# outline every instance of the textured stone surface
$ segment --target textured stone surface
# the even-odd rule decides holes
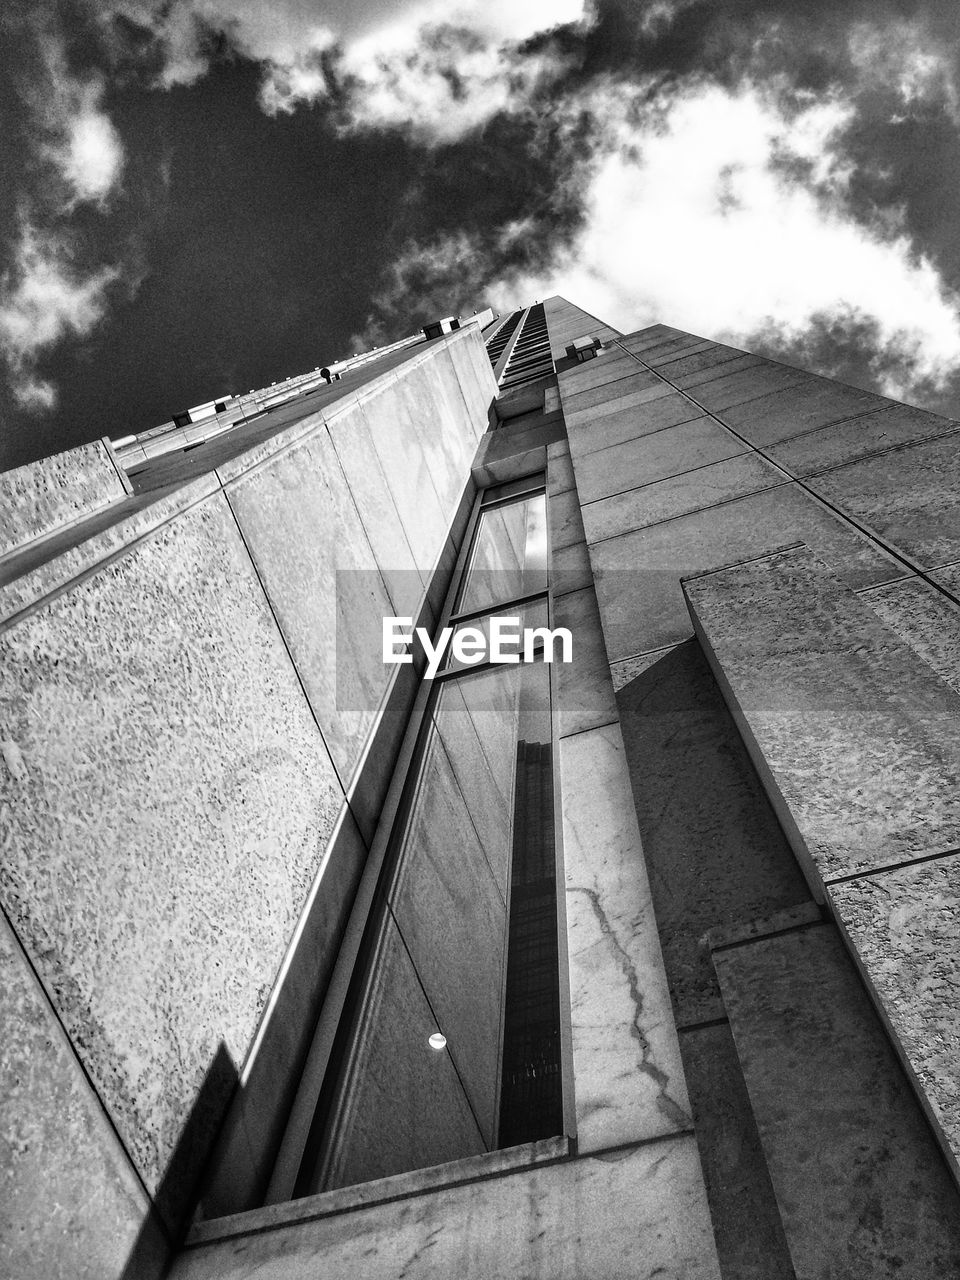
[[[568,375],[563,375],[560,383],[564,414],[577,414],[608,402],[647,391],[660,394],[663,384],[654,374],[643,369],[637,362],[630,360],[628,369],[625,363],[611,370],[612,374],[620,374],[584,390],[577,390],[576,385],[568,391]]]
[[[5,921],[0,921],[0,1022],[5,1030],[0,1048],[0,1186],[0,1273],[17,1280],[120,1280],[144,1226],[151,1235],[150,1248],[140,1253],[140,1275],[147,1280],[160,1276],[164,1260],[161,1236],[148,1226],[148,1200],[47,1001]]]
[[[647,330],[621,340],[621,346],[637,355],[645,363],[657,367],[676,359],[683,354],[699,351],[711,352],[720,345],[713,341],[673,330],[657,333]]]
[[[746,453],[711,465],[699,467],[583,506],[582,514],[587,541],[591,545],[604,539],[663,522],[755,492],[787,483],[782,473],[754,453]]]
[[[573,659],[571,663],[558,662],[554,668],[554,714],[560,737],[616,721],[617,715],[595,594],[591,588],[561,596],[556,602],[551,623],[553,627],[565,627],[571,631]]]
[[[665,383],[641,393],[612,400],[603,405],[577,413],[571,410],[564,412],[572,454],[582,455],[596,449],[606,448],[631,439],[704,416],[702,410],[687,398],[674,391]]]
[[[666,646],[646,653],[634,655],[610,664],[611,677],[615,693],[619,691],[639,676],[655,663],[670,654],[678,646]]]
[[[688,391],[696,399],[698,385],[714,381],[720,376],[726,377],[738,372],[750,369],[763,363],[760,357],[741,352],[735,352],[730,349],[720,349],[724,353],[722,358],[711,360],[696,355],[689,357],[689,367],[684,368],[684,360],[658,365],[658,371],[675,386]]]
[[[792,385],[810,376],[794,369],[765,360],[762,364],[725,372],[723,366],[718,367],[715,379],[698,384],[694,397],[708,412],[719,414],[725,421],[743,421],[744,413],[732,415],[727,412],[733,407],[781,392]]]
[[[576,489],[562,491],[547,500],[547,513],[550,551],[552,555],[562,548],[583,542],[584,538],[580,504]]]
[[[642,371],[641,367],[632,356],[623,353],[619,347],[610,347],[588,361],[564,371],[564,390],[569,395],[578,395],[584,391]]]
[[[778,1202],[798,1280],[952,1275],[960,1268],[960,1217],[957,1191],[835,929],[817,926],[717,953],[716,962],[736,1044]]]
[[[2,898],[119,1132],[150,1189],[159,1188],[194,1103],[190,1150],[177,1155],[190,1179],[256,1029],[267,994],[319,864],[341,800],[333,769],[223,498],[208,500],[0,636],[4,670],[0,708],[6,738],[0,792],[10,835]],[[174,1205],[187,1187],[166,1185],[163,1193]],[[224,1071],[204,1084],[209,1068],[222,1062]]]
[[[348,785],[391,672],[379,662],[382,619],[393,611],[329,436],[321,430],[228,486],[227,494],[343,784]],[[350,637],[350,643],[337,644],[338,635]]]
[[[905,405],[891,406],[825,427],[819,428],[766,447],[766,453],[800,477],[857,459],[906,442],[941,434],[954,428],[955,424],[937,415]]]
[[[695,341],[692,349],[688,346],[661,353],[656,350],[639,354],[641,359],[654,367],[660,375],[676,385],[683,385],[678,380],[694,374],[705,374],[703,381],[716,376],[712,370],[731,361],[748,358],[758,362],[759,357],[750,357],[741,350],[717,344],[705,345]],[[735,371],[724,369],[723,373]]]
[[[930,575],[936,584],[952,594],[955,598],[960,599],[960,564],[949,564],[941,567]]]
[[[960,558],[960,451],[956,435],[949,435],[939,439],[899,448],[893,453],[856,462],[812,479],[809,483],[821,495],[864,522],[870,529],[929,568]]]
[[[611,662],[689,638],[692,628],[679,584],[680,577],[767,552],[788,542],[803,540],[853,588],[885,581],[902,574],[897,564],[806,496],[797,486],[788,485],[606,540],[590,548],[608,655]]]
[[[47,538],[10,557],[0,568],[0,620],[7,620],[87,572],[105,559],[217,489],[216,477],[202,478],[178,489],[124,497],[104,508],[96,515]]]
[[[761,1143],[728,1023],[681,1032],[680,1041],[722,1275],[737,1280],[796,1280]]]
[[[285,958],[283,970],[270,996],[269,1007],[246,1062],[241,1089],[236,1093],[202,1190],[202,1213],[206,1217],[244,1211],[261,1204],[273,1171],[273,1163],[287,1122],[317,1018],[338,953],[368,852],[349,812],[344,810],[327,846],[320,872],[313,886],[300,926]]]
[[[575,487],[575,478],[569,453],[564,441],[564,452],[551,454],[550,450],[559,447],[552,444],[548,450],[547,493],[549,497]]]
[[[673,341],[687,341],[706,340],[664,324],[658,323],[642,328],[623,336],[620,341],[624,348],[633,351],[637,351]]]
[[[394,396],[375,392],[361,401],[361,412],[379,465],[392,497],[417,567],[425,577],[431,572],[446,538],[452,507],[437,490],[433,475],[438,465],[443,467],[443,460],[433,459],[433,467],[428,459],[440,449],[437,441],[426,442],[418,433],[403,429],[396,415],[397,404]],[[338,450],[343,438],[341,433],[337,440]],[[461,490],[466,479],[464,475],[460,484]],[[431,367],[424,364],[421,371]],[[348,476],[352,486],[353,476]]]
[[[320,1270],[334,1269],[338,1280],[396,1280],[397,1275],[438,1280],[515,1280],[519,1277],[549,1277],[565,1280],[720,1280],[694,1138],[686,1136],[612,1153],[536,1167],[466,1186],[455,1187],[326,1219],[309,1221],[186,1251],[171,1280],[314,1280]]]
[[[642,485],[646,485],[744,452],[746,448],[712,419],[703,417],[579,456],[576,461],[576,483],[582,502],[586,503]]]
[[[630,794],[630,787],[619,726],[610,725],[560,740],[560,762],[563,814],[563,855],[569,961],[578,1150],[589,1151],[690,1128],[689,1108],[646,871]]]
[[[497,393],[497,387],[482,339],[477,331],[461,330],[447,338],[446,344],[449,358],[459,385],[473,429],[474,439],[478,441],[487,428],[489,408]]]
[[[99,440],[0,474],[0,509],[4,513],[0,533],[0,556],[36,538],[45,535],[62,526],[92,514],[110,503],[124,498],[127,492],[105,444]]]
[[[569,1138],[561,1135],[513,1147],[491,1151],[346,1187],[263,1205],[248,1213],[234,1214],[192,1223],[184,1242],[188,1248],[208,1242],[221,1242],[233,1236],[245,1236],[263,1230],[320,1218],[425,1192],[478,1181],[485,1178],[567,1158],[573,1145]]]
[[[409,540],[376,448],[359,407],[354,404],[327,422],[327,426],[356,505],[363,527],[374,553],[375,561],[383,577],[397,616],[417,616],[427,574],[420,561],[422,550],[419,543],[415,552]],[[427,525],[436,534],[438,527],[437,500],[435,494],[427,514]],[[426,477],[431,492],[433,485]]]
[[[413,462],[421,460],[430,478],[443,519],[444,536],[472,464],[477,441],[447,350],[440,348],[418,362],[412,361],[398,370],[395,381],[379,384],[374,394],[361,398],[363,413],[389,481],[397,474],[403,477],[404,489],[393,488],[402,521],[417,508],[409,506],[415,497],[406,486],[419,484],[420,472]],[[431,568],[436,555],[436,550],[423,567]]]
[[[568,592],[581,590],[593,586],[593,577],[586,543],[582,540],[564,547],[554,550],[551,560],[550,589],[555,599]]]
[[[708,930],[742,924],[810,898],[807,887],[698,644],[692,640],[672,650],[638,659],[630,679],[621,678],[617,701],[639,824],[676,1017],[681,1025],[717,1015],[718,1010],[703,1011],[719,998],[708,948]]]
[[[911,578],[862,593],[859,597],[928,664],[944,682],[960,695],[960,606],[920,578]]]
[[[956,1067],[960,1056],[960,1013],[955,995],[960,977],[960,857],[952,856],[833,886],[830,892],[844,926],[860,956],[915,1075],[954,1156],[954,1165],[960,1164],[960,1081]]]
[[[890,405],[891,401],[847,385],[804,373],[788,379],[790,383],[773,394],[724,408],[721,417],[754,445],[761,447],[854,415],[882,409]]]
[[[762,759],[793,827],[798,856],[809,856],[823,881],[958,846],[960,836],[960,698],[805,547],[692,580],[686,587],[692,611],[709,647],[712,663],[720,667],[749,742]]]

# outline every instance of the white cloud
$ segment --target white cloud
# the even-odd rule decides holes
[[[499,112],[524,108],[534,87],[560,74],[566,65],[554,52],[518,55],[517,45],[538,33],[584,19],[583,0],[560,0],[553,4],[540,0],[523,4],[499,0],[440,3],[434,0],[412,7],[402,18],[344,43],[338,70],[350,77],[348,128],[401,128],[425,144],[452,142],[475,130]],[[268,74],[263,95],[265,106],[289,110],[299,101],[321,96],[322,84],[307,84],[298,92],[290,92],[290,79],[281,63]]]
[[[95,273],[82,275],[71,264],[69,251],[63,240],[39,230],[24,217],[21,221],[20,235],[13,266],[0,280],[0,350],[9,367],[13,394],[21,406],[30,409],[49,409],[56,403],[55,387],[37,376],[34,364],[38,357],[69,334],[83,335],[92,330],[104,314],[108,287],[119,277],[115,267],[103,267]]]
[[[354,80],[348,112],[348,128],[399,128],[424,144],[451,143],[480,128],[497,113],[523,110],[535,88],[562,73],[564,62],[550,54],[514,58],[509,48],[460,41],[459,36],[438,33],[434,42],[403,57],[388,57],[349,50],[343,64]]]
[[[330,90],[320,56],[337,48],[336,70],[351,85],[346,128],[401,128],[427,143],[450,142],[481,126],[497,112],[523,106],[533,84],[562,70],[555,55],[518,57],[517,45],[534,35],[568,23],[587,20],[584,0],[427,0],[401,7],[379,0],[351,6],[346,0],[321,6],[298,0],[283,0],[267,6],[259,0],[182,0],[171,4],[153,0],[114,0],[113,5],[96,7],[101,20],[120,13],[153,31],[163,53],[162,86],[192,83],[208,69],[203,44],[203,27],[225,34],[239,52],[264,64],[261,104],[268,113],[294,110],[298,105],[323,99]]]
[[[75,107],[63,124],[61,141],[49,145],[48,150],[70,187],[75,201],[102,202],[111,193],[119,178],[123,161],[123,150],[115,129],[107,116],[98,106],[102,90],[97,85],[89,84],[77,89]]]
[[[68,209],[82,202],[104,203],[120,180],[124,157],[121,141],[103,106],[104,82],[101,76],[77,77],[68,70],[61,40],[47,32],[40,32],[39,41],[46,74],[43,82],[35,86],[29,96],[35,119],[42,135],[41,153],[54,167],[65,186],[65,193],[60,193],[60,203]]]
[[[656,321],[735,342],[768,328],[791,340],[825,318],[866,320],[878,335],[878,369],[895,356],[907,367],[906,381],[887,375],[887,393],[906,395],[912,382],[942,387],[960,365],[958,299],[947,291],[932,262],[916,254],[903,230],[864,228],[843,204],[849,172],[836,147],[836,134],[848,117],[848,108],[840,100],[789,113],[754,87],[735,92],[701,85],[631,117],[623,89],[608,89],[593,106],[599,119],[608,121],[609,144],[588,182],[586,226],[572,249],[546,278],[505,279],[491,291],[497,300],[561,293],[615,325],[632,329]],[[784,170],[783,157],[810,162],[804,170]]]
[[[119,269],[108,265],[80,271],[71,258],[68,236],[51,228],[60,225],[82,204],[104,207],[120,182],[125,157],[120,138],[104,108],[105,82],[100,75],[78,76],[69,69],[63,39],[40,8],[35,15],[35,35],[43,74],[20,87],[32,115],[36,153],[43,163],[38,169],[41,189],[29,205],[37,211],[31,219],[23,202],[17,239],[7,268],[0,279],[0,356],[7,365],[11,391],[18,405],[32,411],[50,410],[56,404],[56,387],[36,373],[36,360],[68,334],[82,335],[91,331],[105,313],[107,287],[121,275]]]

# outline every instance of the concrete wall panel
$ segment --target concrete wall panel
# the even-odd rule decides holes
[[[688,1129],[692,1123],[642,850],[630,797],[629,780],[619,726],[614,724],[560,739],[560,771],[563,800],[563,860],[566,894],[577,1134],[580,1151],[588,1151]]]
[[[955,994],[960,972],[957,920],[960,915],[960,857],[954,854],[915,866],[902,868],[832,886],[829,893],[845,929],[861,959],[902,1048],[910,1068],[942,1134],[955,1172],[960,1168],[960,1084],[956,1068],[957,1047],[960,1042],[960,1019]]]
[[[895,578],[903,572],[895,562],[828,512],[813,503],[794,485],[783,486],[603,541],[590,547],[608,652],[611,661],[682,641],[693,633],[680,588],[680,578],[764,553],[786,541],[802,539],[854,589]]]
[[[798,1280],[821,1280],[834,1276],[888,1277],[949,1275],[960,1268],[960,1219],[957,1194],[921,1114],[834,930],[816,926],[716,953],[716,962],[737,1048],[771,1174]]]
[[[691,580],[685,587],[702,643],[732,705],[759,769],[767,770],[783,820],[800,841],[795,850],[824,882],[957,847],[960,842],[960,698],[806,548],[799,548]]]
[[[0,921],[0,1021],[5,1028],[0,1053],[0,1164],[5,1172],[0,1200],[0,1273],[18,1280],[100,1280],[121,1275],[133,1255],[145,1280],[160,1276],[165,1258],[165,1243],[159,1229],[149,1221],[149,1200],[102,1109],[44,993],[5,921]]]
[[[899,448],[892,454],[865,459],[813,478],[809,483],[816,492],[864,522],[873,531],[929,569],[960,558],[960,451],[956,434],[949,434],[941,438]]]
[[[261,468],[242,474],[226,492],[343,784],[348,786],[392,670],[378,663],[382,619],[393,610],[329,435],[322,428],[289,450],[272,456]],[[349,635],[353,643],[337,645],[338,636]]]
[[[794,435],[782,442],[764,446],[766,454],[801,477],[906,443],[943,434],[956,428],[951,421],[906,405],[893,405],[843,421]]]
[[[519,1277],[547,1277],[558,1280],[720,1280],[694,1138],[687,1135],[586,1158],[519,1170],[501,1176],[327,1217],[310,1217],[311,1204],[303,1203],[303,1220],[189,1249],[181,1258],[171,1280],[313,1280],[333,1267],[338,1280],[451,1280],[515,1280]],[[322,1212],[323,1197],[313,1202]]]
[[[587,541],[591,546],[607,538],[614,537],[718,505],[749,494],[787,484],[784,474],[754,453],[743,453],[702,467],[693,465],[680,474],[630,489],[583,505],[582,512]],[[614,477],[607,477],[607,483],[616,482]]]
[[[125,496],[128,491],[104,441],[96,441],[0,474],[0,509],[2,516],[0,527],[0,557],[33,540],[90,515]]]
[[[190,1180],[173,1187],[164,1180],[192,1109],[190,1150],[177,1153],[190,1174],[223,1113],[343,796],[226,502],[210,499],[0,636],[4,661],[2,704],[5,768],[0,779],[10,836],[2,901],[145,1182],[174,1217]]]
[[[747,448],[711,418],[701,417],[592,452],[578,457],[577,486],[582,502],[589,503],[635,487],[649,484],[744,453]]]

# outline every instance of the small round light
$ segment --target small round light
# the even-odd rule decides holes
[[[436,1032],[430,1035],[428,1043],[435,1050],[442,1050],[446,1045],[446,1038],[441,1032]]]

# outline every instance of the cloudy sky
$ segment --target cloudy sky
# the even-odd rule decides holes
[[[657,321],[750,347],[960,417],[960,14],[953,0],[276,0],[6,0],[0,18],[2,121],[0,162],[0,466],[11,466],[104,434],[116,437],[157,424],[188,405],[262,384],[407,333],[438,314],[507,307],[558,291],[626,331]]]

